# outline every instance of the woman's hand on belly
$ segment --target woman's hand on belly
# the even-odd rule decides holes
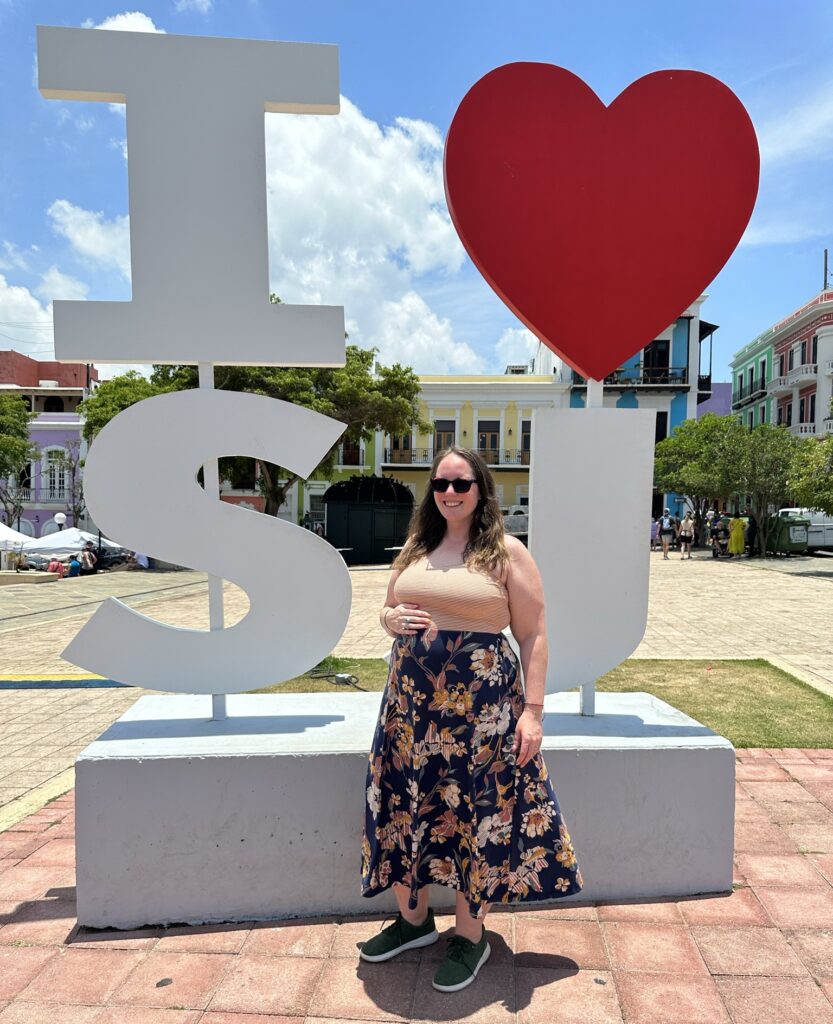
[[[386,618],[388,625],[397,633],[408,636],[414,635],[428,630],[428,639],[433,639],[437,633],[437,628],[428,612],[422,609],[418,605],[409,603],[400,603],[389,612]]]

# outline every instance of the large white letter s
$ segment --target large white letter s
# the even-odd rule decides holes
[[[306,529],[213,499],[197,484],[196,473],[205,462],[227,455],[243,455],[272,462],[307,478],[344,430],[344,424],[292,404],[260,396],[222,391],[195,390],[149,398],[120,413],[102,430],[91,447],[85,470],[85,494],[92,516],[103,531],[125,545],[175,563],[201,569],[241,586],[249,596],[250,611],[236,626],[210,632],[175,628],[142,615],[113,598],[105,602],[63,652],[65,660],[117,681],[172,692],[205,693],[240,692],[300,675],[330,653],[345,629],[351,606],[351,580],[338,551]]]

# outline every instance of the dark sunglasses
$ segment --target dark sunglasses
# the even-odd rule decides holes
[[[468,493],[472,486],[476,481],[473,479],[460,478],[448,479],[440,477],[431,478],[431,487],[434,492],[445,493],[450,485],[455,493]]]

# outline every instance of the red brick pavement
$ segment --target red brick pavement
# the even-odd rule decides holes
[[[444,943],[374,966],[358,959],[358,945],[381,928],[380,916],[331,917],[309,921],[141,930],[136,932],[93,932],[78,928],[74,916],[73,793],[62,797],[0,835],[0,1024],[334,1024],[338,1021],[465,1022],[480,1024],[833,1024],[833,750],[749,750],[737,751],[735,891],[728,896],[491,912],[488,921],[493,956],[474,985],[459,993],[443,996],[430,983]],[[451,933],[453,918],[440,914],[437,921],[445,937]]]

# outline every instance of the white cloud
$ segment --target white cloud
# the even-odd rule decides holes
[[[127,11],[109,17],[95,25],[91,18],[83,23],[83,27],[107,30],[162,33],[166,30],[157,27],[150,16],[140,11]]]
[[[209,13],[212,9],[213,5],[213,0],[176,0],[175,4],[175,8],[178,12],[193,11],[204,15]]]
[[[738,245],[747,246],[792,245],[822,237],[828,237],[827,220],[822,223],[806,221],[788,216],[781,218],[774,218],[767,221],[760,218],[753,219]]]
[[[107,220],[102,213],[86,210],[60,198],[51,204],[47,212],[52,222],[53,229],[68,240],[75,252],[97,266],[106,269],[117,269],[125,279],[130,279],[130,262],[128,217],[122,216]]]
[[[57,266],[53,265],[42,275],[41,281],[35,291],[38,296],[46,303],[51,303],[54,299],[67,300],[85,300],[89,290],[85,283],[60,271]]]
[[[501,373],[508,364],[528,364],[537,351],[539,343],[537,337],[524,327],[506,329],[495,345],[496,370]]]
[[[822,87],[813,97],[799,104],[790,110],[762,124],[758,131],[759,144],[763,163],[769,165],[829,155],[833,144],[833,81]]]
[[[29,271],[29,263],[27,257],[20,248],[10,241],[7,240],[2,243],[2,254],[0,254],[0,271],[16,270]]]
[[[0,348],[6,349],[10,348],[38,359],[51,359],[53,356],[51,312],[26,287],[10,284],[4,276],[0,273]]]
[[[450,321],[438,318],[416,292],[410,291],[399,300],[384,302],[374,341],[379,346],[383,363],[400,362],[423,374],[466,373],[483,373],[483,361],[467,343],[455,341]]]

